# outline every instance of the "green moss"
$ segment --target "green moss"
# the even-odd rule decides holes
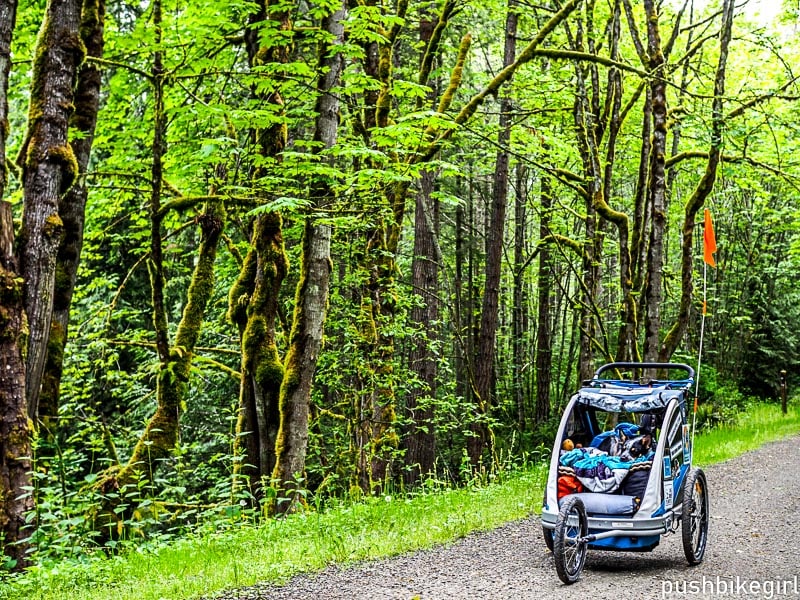
[[[388,82],[391,75],[391,53],[390,49],[385,47],[381,49],[381,55],[379,59],[378,70],[378,78],[384,82]]]
[[[63,146],[57,146],[48,149],[48,158],[55,163],[61,168],[61,178],[59,192],[62,195],[68,191],[77,179],[79,172],[79,165],[76,157],[71,145],[68,143]]]
[[[262,65],[269,61],[270,57],[270,49],[266,47],[261,47],[257,52],[253,60],[254,65],[257,66]]]
[[[48,48],[50,44],[51,31],[50,16],[49,11],[45,11],[40,29],[37,38],[33,63],[33,71],[31,95],[31,99],[29,107],[29,130],[32,129],[31,123],[35,121],[35,112],[42,113],[41,108],[39,103],[43,101],[43,74],[47,69],[46,61]]]
[[[53,239],[60,238],[64,230],[64,224],[60,217],[57,213],[53,213],[46,218],[43,230],[44,235],[48,238]]]
[[[61,37],[61,48],[64,50],[72,53],[74,58],[76,67],[81,65],[85,60],[87,52],[86,46],[79,32],[71,32]]]
[[[9,325],[11,321],[11,316],[7,308],[0,305],[0,341],[13,341],[15,333]]]
[[[63,363],[64,350],[66,341],[66,333],[61,324],[54,320],[51,323],[50,333],[47,346],[48,356],[57,361],[59,365]]]
[[[5,445],[12,454],[8,457],[12,460],[18,460],[20,450],[25,449],[29,452],[31,431],[29,426],[30,422],[27,418],[18,418],[10,430]]]
[[[283,396],[293,392],[299,386],[300,380],[300,369],[299,358],[302,354],[304,350],[304,345],[300,343],[291,345],[286,361],[286,365],[283,376],[281,400],[281,411],[283,411]]]
[[[247,309],[254,286],[254,281],[257,268],[257,256],[255,250],[250,250],[247,254],[239,275],[237,279],[231,288],[228,298],[228,308],[227,317],[231,322],[239,327],[241,336],[247,323]]]
[[[268,390],[272,388],[276,389],[281,384],[284,374],[284,368],[279,358],[277,350],[274,344],[270,344],[265,350],[262,358],[256,368],[256,379],[258,383],[263,389]]]
[[[0,306],[8,306],[22,303],[24,279],[12,272],[6,270],[0,265]]]
[[[83,0],[81,12],[81,21],[79,30],[81,39],[85,41],[91,37],[97,29],[102,17],[100,7],[98,0]]]

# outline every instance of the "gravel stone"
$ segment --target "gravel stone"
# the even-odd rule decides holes
[[[557,577],[551,553],[546,550],[538,517],[512,522],[489,532],[471,534],[456,543],[389,559],[350,566],[332,566],[317,574],[296,576],[285,585],[264,584],[227,592],[215,597],[222,600],[434,600],[590,598],[600,600],[730,597],[755,598],[800,598],[800,539],[796,534],[800,500],[800,437],[795,436],[766,446],[732,460],[704,468],[708,480],[711,516],[705,561],[690,568],[684,558],[679,531],[662,537],[660,545],[650,553],[627,553],[589,550],[582,578],[573,586],[564,586]]]

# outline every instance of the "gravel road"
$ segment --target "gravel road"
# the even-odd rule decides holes
[[[470,535],[454,544],[385,560],[345,568],[331,567],[316,575],[295,577],[284,586],[262,585],[226,593],[224,599],[253,600],[361,600],[544,599],[569,597],[577,599],[609,600],[695,597],[800,598],[800,538],[796,535],[800,504],[800,437],[791,437],[732,460],[706,468],[711,506],[709,539],[704,562],[696,567],[686,566],[679,533],[665,536],[654,552],[644,554],[589,551],[581,580],[572,586],[563,586],[556,574],[551,553],[546,552],[539,520],[535,517],[505,525],[494,531]]]

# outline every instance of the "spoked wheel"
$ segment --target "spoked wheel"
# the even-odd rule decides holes
[[[588,535],[588,524],[584,505],[580,498],[569,496],[563,502],[555,525],[553,541],[553,549],[555,565],[559,578],[566,584],[572,584],[579,579],[585,562],[588,543],[581,540]]]
[[[682,505],[682,539],[685,556],[690,565],[699,564],[703,559],[707,541],[709,521],[709,504],[706,478],[702,470],[695,467],[688,472],[684,481],[682,493],[683,498]]]

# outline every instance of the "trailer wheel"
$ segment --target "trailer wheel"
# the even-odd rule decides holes
[[[554,530],[546,528],[542,524],[542,529],[544,541],[547,548],[550,552],[553,552],[554,546],[553,542],[554,538]],[[543,496],[542,504],[543,510],[547,503],[547,492],[546,487]]]
[[[559,578],[566,584],[572,584],[579,579],[585,562],[588,543],[582,540],[588,533],[588,523],[584,505],[580,498],[573,496],[567,496],[564,501],[559,512],[554,531],[553,540],[553,549],[555,565]]]
[[[542,526],[542,530],[545,543],[546,547],[552,553],[554,549],[554,530],[546,527]]]
[[[697,467],[688,472],[682,486],[682,539],[684,552],[689,565],[699,564],[703,559],[707,542],[709,521],[709,504],[707,482],[703,471]]]

